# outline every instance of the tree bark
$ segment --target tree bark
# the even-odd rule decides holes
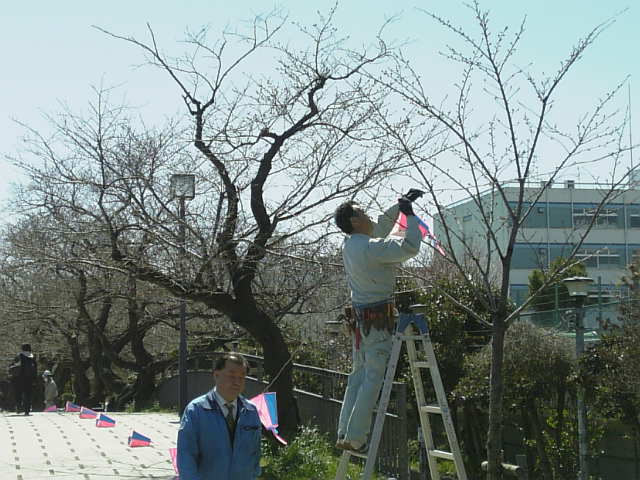
[[[506,329],[504,317],[496,316],[493,322],[493,333],[492,338],[490,382],[489,417],[489,423],[487,441],[487,459],[488,463],[487,480],[501,480],[501,474],[500,468],[503,439],[503,393],[504,389],[503,378],[504,340]]]
[[[86,375],[86,367],[81,355],[76,335],[68,338],[67,339],[70,349],[72,360],[71,368],[73,373],[73,380],[72,384],[74,395],[74,401],[77,403],[85,403],[89,400],[90,394],[90,382]]]
[[[269,390],[277,392],[278,416],[281,432],[287,439],[295,436],[299,422],[299,414],[296,400],[293,394],[292,368],[293,360],[281,331],[269,316],[255,307],[248,311],[244,308],[232,316],[232,320],[246,328],[262,347],[264,356],[264,369],[272,384]]]

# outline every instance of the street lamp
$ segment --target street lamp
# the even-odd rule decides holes
[[[567,288],[570,296],[575,299],[576,305],[575,332],[576,344],[576,357],[579,360],[584,351],[584,303],[588,295],[589,286],[593,283],[593,279],[588,277],[576,277],[565,278],[563,281]],[[588,473],[588,458],[587,425],[586,410],[584,402],[584,388],[578,384],[577,393],[578,433],[579,447],[579,464],[580,468],[578,480],[587,480],[589,476]]]
[[[184,266],[186,254],[186,239],[185,220],[186,200],[192,200],[195,196],[195,175],[191,174],[173,174],[170,179],[170,188],[171,198],[179,198],[179,217],[180,221],[179,228],[180,259],[182,266],[180,273],[184,276],[186,273]],[[179,362],[178,366],[179,374],[179,415],[181,416],[187,404],[187,364],[186,317],[186,301],[183,295],[180,299],[179,357]]]

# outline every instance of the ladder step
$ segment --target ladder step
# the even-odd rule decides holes
[[[412,365],[418,368],[431,368],[432,366],[426,361],[415,361],[417,362],[412,362]]]
[[[453,453],[440,450],[429,450],[428,453],[433,457],[435,457],[454,461],[454,457]]]
[[[367,453],[360,453],[350,450],[346,450],[345,452],[352,456],[367,460],[368,456]]]
[[[420,410],[426,413],[438,414],[442,414],[442,409],[437,405],[426,405],[420,407]]]
[[[399,338],[404,341],[409,340],[419,341],[423,339],[425,337],[421,335],[399,335]]]

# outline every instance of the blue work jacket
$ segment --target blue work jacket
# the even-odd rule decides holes
[[[223,413],[214,397],[213,391],[191,401],[183,413],[177,441],[177,461],[180,480],[255,480],[260,474],[260,455],[261,423],[255,406],[242,397],[238,397],[238,412],[234,438],[232,439]]]

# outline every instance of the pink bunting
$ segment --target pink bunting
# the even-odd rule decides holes
[[[425,237],[430,240],[432,245],[442,256],[446,256],[446,254],[440,243],[432,233],[426,222],[416,216],[423,240]],[[403,213],[399,213],[398,218],[391,232],[391,235],[403,235],[407,229],[407,218]]]
[[[68,401],[67,401],[65,405],[65,412],[72,412],[76,413],[81,411],[81,407],[80,406]]]
[[[151,442],[150,438],[143,435],[133,430],[132,433],[128,438],[128,447],[139,447],[150,446]]]
[[[114,427],[116,423],[115,420],[112,419],[106,415],[102,414],[100,414],[96,421],[96,426],[102,428],[107,428]]]
[[[275,420],[272,416],[277,415],[277,410],[276,397],[274,392],[269,392],[260,394],[248,400],[255,405],[262,424],[268,430],[269,430],[280,443],[287,445],[287,441],[280,436],[277,429],[278,425],[276,416]]]
[[[80,413],[79,417],[83,419],[94,419],[98,416],[97,412],[85,407],[81,407],[80,409]]]
[[[179,473],[177,462],[177,448],[170,448],[169,451],[170,457],[176,474],[180,474]]]

